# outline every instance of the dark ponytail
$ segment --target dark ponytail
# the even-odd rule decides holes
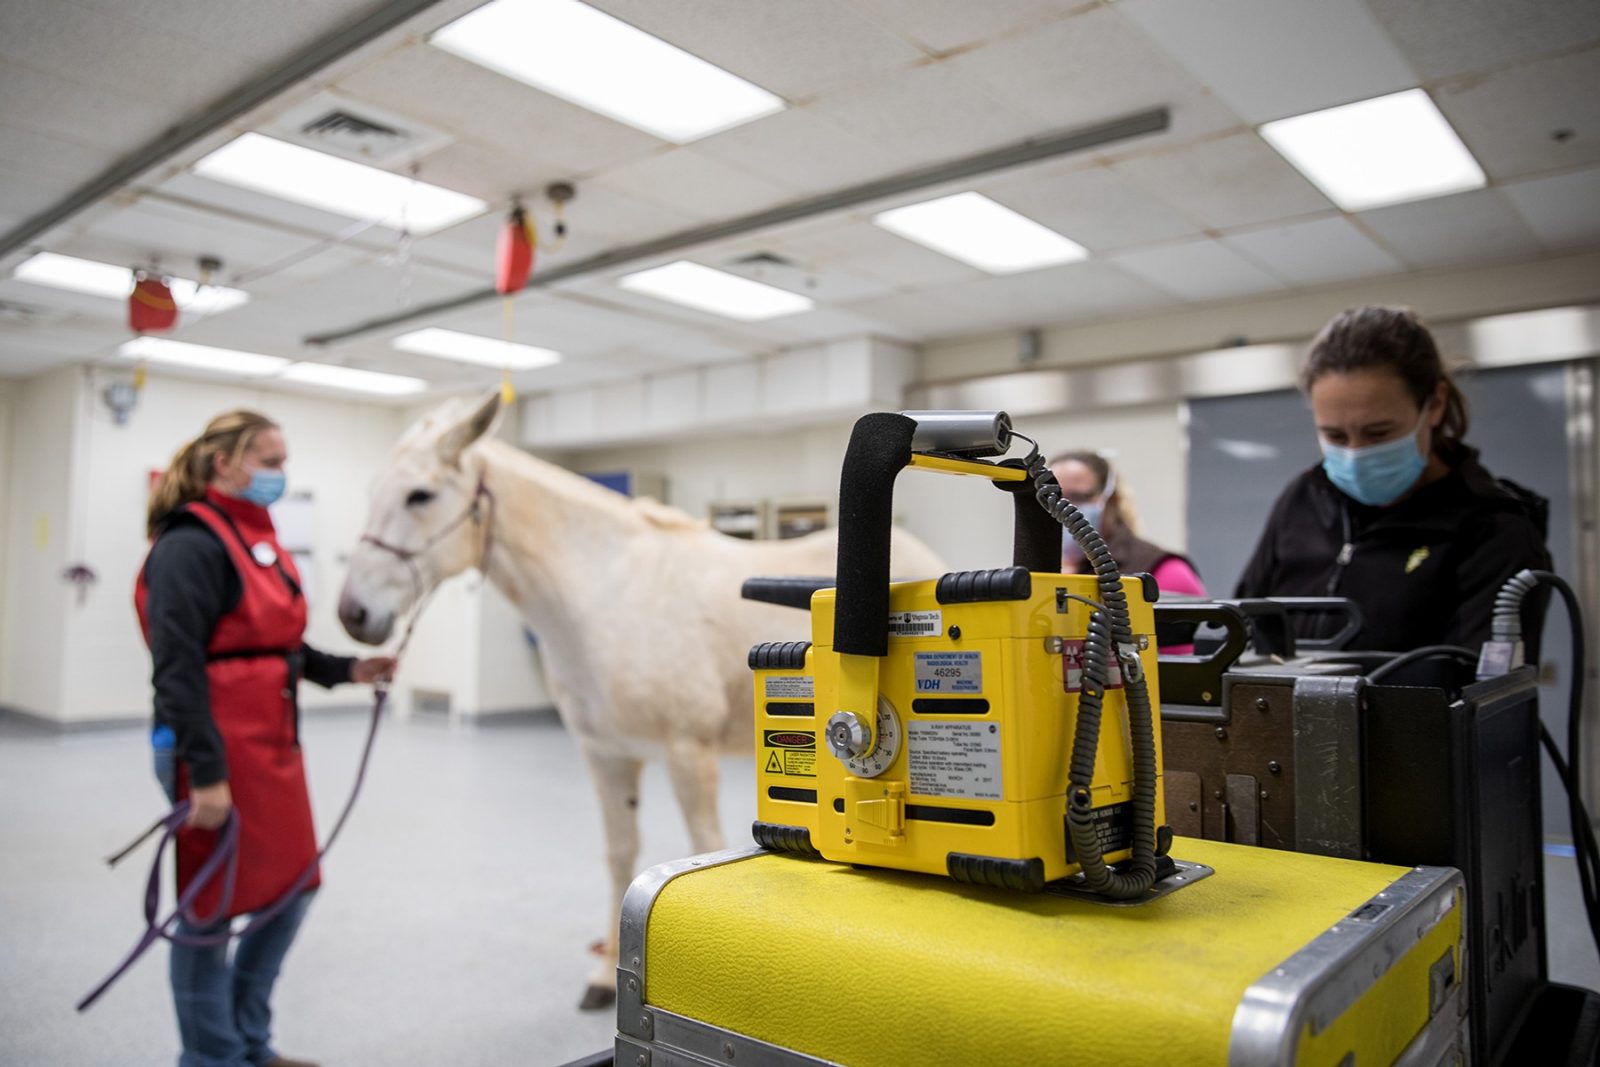
[[[1435,450],[1448,456],[1455,451],[1467,433],[1470,418],[1465,398],[1445,367],[1431,333],[1414,312],[1407,308],[1368,306],[1346,310],[1327,323],[1312,342],[1299,384],[1308,394],[1313,384],[1326,374],[1385,368],[1398,376],[1421,409],[1429,403],[1439,382],[1446,383],[1444,417],[1435,432]]]

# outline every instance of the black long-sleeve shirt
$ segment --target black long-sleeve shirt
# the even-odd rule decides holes
[[[1277,500],[1257,548],[1238,584],[1236,596],[1345,596],[1357,602],[1364,615],[1364,625],[1349,647],[1400,652],[1429,644],[1464,645],[1474,649],[1489,637],[1494,598],[1506,580],[1523,568],[1549,568],[1552,562],[1543,537],[1543,498],[1492,476],[1477,460],[1477,451],[1462,445],[1451,473],[1390,507],[1365,507],[1339,491],[1318,466],[1296,477]],[[1327,620],[1313,616],[1298,624],[1302,636],[1319,636]],[[1543,598],[1530,597],[1524,609],[1525,627],[1541,617]],[[1536,624],[1525,630],[1530,659],[1537,655],[1538,632]]]
[[[192,784],[202,787],[228,778],[223,744],[211,713],[206,650],[219,619],[236,608],[243,593],[243,584],[223,544],[209,526],[181,514],[157,538],[145,566],[146,604],[153,673],[155,719],[175,734],[175,754],[187,766]],[[302,647],[301,676],[327,688],[350,680],[354,658],[326,654],[307,645]]]

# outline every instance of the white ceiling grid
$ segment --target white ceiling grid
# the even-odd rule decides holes
[[[869,332],[911,340],[1146,313],[1385,274],[1528,257],[1600,245],[1600,5],[1590,0],[815,0],[590,0],[597,7],[786,98],[786,110],[680,147],[428,46],[424,34],[476,5],[449,0],[34,244],[54,251],[126,264],[150,259],[187,274],[198,254],[217,254],[253,297],[251,304],[182,328],[181,339],[413,374],[442,390],[493,381],[497,372],[391,350],[392,336],[429,324],[499,337],[503,310],[494,300],[308,353],[300,339],[486,286],[505,205],[517,193],[536,205],[546,241],[551,217],[538,192],[555,179],[576,183],[568,245],[539,253],[543,268],[855,184],[1161,105],[1172,109],[1170,131],[780,226],[568,281],[517,298],[515,339],[562,351],[564,362],[516,376],[525,391],[607,382]],[[110,162],[373,5],[346,0],[278,0],[255,7],[105,0],[9,0],[0,51],[0,224],[13,224],[47,207]],[[193,176],[186,166],[242,129],[262,127],[326,90],[449,136],[417,161],[421,179],[489,200],[491,213],[415,241],[380,226],[308,256],[351,220]],[[1256,123],[1423,84],[1490,175],[1490,188],[1350,215],[1341,212],[1253,132]],[[879,229],[869,221],[879,209],[972,188],[1086,246],[1090,261],[997,278]],[[0,303],[25,309],[0,315],[0,375],[24,375],[66,361],[108,358],[125,335],[119,304],[34,287],[6,277],[21,253],[0,260]],[[677,257],[719,267],[812,297],[812,312],[741,324],[618,289],[620,275]],[[736,262],[761,251],[789,259],[792,265]]]

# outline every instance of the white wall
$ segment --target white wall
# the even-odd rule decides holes
[[[15,386],[7,381],[0,381],[0,650],[5,648],[7,632],[4,599],[7,586],[7,558],[10,538],[9,529],[11,512],[9,505],[12,418]],[[6,681],[8,666],[4,652],[0,652],[0,704],[7,689]]]
[[[548,458],[573,470],[586,474],[625,470],[666,476],[666,501],[700,519],[708,518],[711,503],[752,500],[782,502],[827,501],[831,523],[836,511],[840,466],[852,422],[843,421],[805,429],[675,442],[651,446],[634,446],[570,453]]]
[[[801,431],[576,453],[555,457],[557,462],[584,473],[623,469],[666,474],[666,501],[702,519],[713,501],[760,499],[776,502],[826,499],[834,523],[840,467],[851,428],[848,422]],[[1037,439],[1049,454],[1086,447],[1114,454],[1124,483],[1135,498],[1147,538],[1179,550],[1185,545],[1186,462],[1179,406],[1170,404],[1116,409],[1100,413],[1028,417],[1016,428]],[[932,546],[955,569],[1001,566],[1010,562],[1012,507],[1009,497],[983,481],[907,471],[896,481],[896,521]]]
[[[257,407],[283,426],[289,447],[290,489],[310,490],[317,501],[308,642],[333,653],[359,652],[336,621],[336,599],[349,549],[359,536],[365,517],[367,480],[382,462],[404,423],[394,408],[151,375],[128,424],[118,427],[98,395],[111,374],[71,367],[24,383],[16,396],[11,463],[13,497],[8,530],[11,562],[6,587],[5,695],[0,700],[63,722],[145,716],[149,708],[149,663],[132,607],[132,589],[146,550],[144,515],[150,472],[164,468],[175,451],[213,416],[232,407]],[[81,597],[58,578],[68,562],[83,562],[96,571],[99,581]],[[331,692],[308,686],[303,698],[308,708],[358,703],[365,699],[353,689]],[[40,539],[39,517],[48,519],[48,538]]]
[[[69,557],[70,484],[81,373],[77,368],[65,368],[24,381],[14,388],[9,432],[8,495],[4,526],[6,561],[0,648],[0,703],[51,717],[61,717],[65,679],[64,632],[74,593],[59,579]]]

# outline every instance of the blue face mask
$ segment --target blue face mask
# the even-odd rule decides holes
[[[281,470],[260,469],[253,472],[248,486],[238,494],[243,499],[265,508],[277,501],[283,494],[286,487],[286,474]]]
[[[1349,448],[1322,442],[1323,468],[1331,482],[1346,495],[1367,506],[1385,506],[1394,502],[1415,485],[1426,467],[1427,461],[1420,450],[1416,432],[1422,427],[1420,418],[1416,431],[1394,440],[1360,448]]]

